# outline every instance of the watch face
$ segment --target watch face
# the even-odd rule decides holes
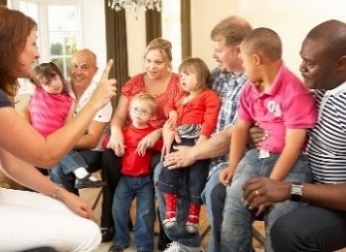
[[[292,187],[291,194],[303,195],[302,194],[302,190],[301,186],[299,186],[293,185]]]
[[[294,201],[300,201],[302,197],[303,193],[303,185],[301,184],[292,184],[291,187],[291,200]]]

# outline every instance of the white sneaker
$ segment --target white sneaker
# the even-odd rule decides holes
[[[182,250],[179,243],[174,241],[169,244],[168,243],[168,247],[162,252],[182,252]]]
[[[177,223],[176,219],[175,217],[171,217],[173,218],[165,219],[163,220],[162,225],[167,228],[171,228],[175,226]]]

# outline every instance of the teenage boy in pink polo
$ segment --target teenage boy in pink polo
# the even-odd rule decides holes
[[[221,244],[221,251],[251,251],[252,236],[251,227],[256,215],[256,209],[250,210],[242,200],[242,187],[250,178],[266,176],[276,180],[283,180],[299,182],[311,182],[311,174],[308,165],[307,157],[304,153],[308,129],[313,128],[316,120],[316,111],[315,104],[312,94],[294,74],[285,66],[281,57],[282,51],[281,41],[277,33],[267,28],[257,28],[245,37],[241,45],[240,57],[243,62],[248,81],[241,94],[237,121],[234,127],[230,149],[229,166],[220,173],[220,182],[227,186],[227,193],[223,218]],[[277,218],[299,206],[300,202],[287,201],[273,205],[262,205],[261,208],[267,207],[264,216],[267,234],[269,238],[269,232],[272,225]],[[256,149],[245,152],[249,129],[256,121],[268,134],[268,138]],[[271,241],[267,237],[265,246],[266,251],[272,251]],[[261,191],[255,191],[257,198],[261,196]]]

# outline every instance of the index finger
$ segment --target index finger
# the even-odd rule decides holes
[[[101,81],[103,80],[107,80],[109,77],[109,73],[112,67],[114,62],[113,59],[110,59],[107,64],[103,72],[101,77]]]

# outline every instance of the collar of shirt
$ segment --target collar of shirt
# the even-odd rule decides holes
[[[83,93],[79,100],[82,100],[83,97],[90,97],[94,91],[95,87],[96,89],[97,83],[94,81],[93,80]],[[76,100],[75,92],[74,94],[72,87],[70,82],[68,85],[68,92],[72,98],[73,97]]]
[[[344,93],[346,90],[346,80],[344,83],[335,88],[331,90],[329,90],[325,92],[325,96],[329,96],[333,95],[335,96],[339,94]]]
[[[255,85],[250,81],[247,83],[251,85],[251,92],[253,92],[257,100],[260,97],[267,95],[273,96],[274,95],[277,93],[282,83],[283,71],[284,73],[285,67],[283,60],[277,74],[272,84],[269,89],[263,91],[259,91]]]

